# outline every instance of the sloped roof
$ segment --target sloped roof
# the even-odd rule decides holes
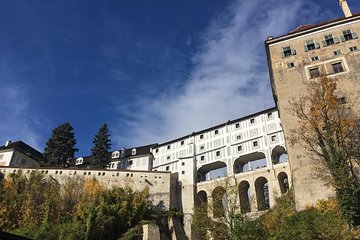
[[[120,152],[124,151],[124,154],[121,154],[119,158],[121,159],[124,158],[132,157],[136,156],[149,155],[151,154],[151,148],[152,148],[158,145],[156,143],[152,144],[137,147],[129,148],[116,150]],[[136,152],[133,156],[132,151],[134,149],[136,149]]]
[[[0,147],[0,151],[8,150],[12,150],[12,149],[20,152],[34,159],[35,160],[40,162],[43,158],[43,154],[37,150],[32,147],[21,141],[15,141],[17,142],[12,142],[6,146],[5,145],[1,146]]]
[[[322,22],[313,24],[309,24],[301,25],[295,29],[289,32],[288,34],[291,34],[300,32],[314,28],[318,27],[332,23],[334,23],[343,20],[348,18],[345,17],[342,17],[338,18],[332,19]],[[360,12],[354,14],[350,17],[347,17],[350,18],[355,17],[360,15]]]

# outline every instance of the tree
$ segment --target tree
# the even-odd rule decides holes
[[[110,136],[107,124],[103,124],[96,135],[95,136],[93,140],[94,147],[91,149],[94,160],[92,164],[93,167],[102,167],[104,168],[109,164],[110,160],[109,150],[111,147],[111,143]]]
[[[240,239],[263,239],[263,233],[261,230],[257,220],[253,220],[241,212],[239,208],[239,194],[236,179],[227,178],[218,182],[212,194],[212,199],[209,203],[206,199],[198,199],[197,205],[194,209],[193,219],[193,223],[200,238],[205,239],[231,239],[235,240]]]
[[[356,173],[356,166],[359,166],[359,156],[358,151],[360,147],[359,140],[359,116],[353,111],[354,103],[353,99],[339,98],[336,96],[337,84],[336,79],[330,79],[326,76],[322,76],[315,81],[311,81],[307,88],[306,95],[298,99],[293,99],[290,103],[290,111],[298,120],[297,128],[292,130],[293,135],[289,137],[292,145],[299,143],[305,148],[316,161],[315,164],[323,169],[317,171],[323,179],[328,180],[335,190],[337,199],[343,214],[350,226],[359,223],[359,185],[359,179]]]
[[[62,124],[52,130],[52,134],[46,144],[44,151],[45,165],[50,166],[65,166],[69,158],[74,158],[74,153],[79,149],[75,148],[76,142],[74,135],[72,127],[69,122]]]

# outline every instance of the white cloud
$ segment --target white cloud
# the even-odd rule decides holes
[[[127,145],[132,144],[137,145],[158,142],[162,142],[186,135],[199,130],[274,106],[267,68],[264,41],[269,35],[278,36],[295,28],[297,20],[309,20],[309,15],[319,17],[320,8],[316,6],[315,2],[300,0],[289,1],[283,0],[261,0],[243,1],[239,0],[230,5],[227,10],[213,20],[201,36],[202,43],[198,51],[193,55],[194,67],[181,89],[168,89],[155,99],[143,99],[137,102],[135,109],[139,111],[130,111],[133,119],[124,123],[129,130],[126,139],[116,135],[115,128],[113,139],[119,144]],[[313,17],[310,22],[318,21]],[[309,12],[310,8],[306,6],[310,6],[313,12]]]
[[[40,140],[38,135],[36,132],[36,126],[38,123],[36,122],[35,113],[30,111],[30,102],[26,87],[17,85],[10,82],[14,79],[8,75],[10,75],[7,67],[3,63],[0,67],[1,89],[0,112],[1,112],[0,123],[0,145],[5,144],[5,141],[10,140],[14,141],[21,140],[33,147],[41,151],[40,144],[39,145]]]

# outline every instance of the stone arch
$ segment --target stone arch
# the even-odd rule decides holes
[[[239,193],[240,207],[241,213],[246,213],[251,212],[250,197],[250,191],[249,193],[250,186],[249,182],[244,180],[239,183],[238,188]]]
[[[282,194],[286,193],[289,189],[289,183],[287,174],[284,172],[280,172],[278,175],[278,180],[280,188]]]
[[[213,213],[213,217],[216,218],[222,217],[225,216],[225,206],[224,208],[225,203],[225,199],[226,191],[223,187],[219,186],[213,190],[212,195]]]
[[[268,180],[264,177],[260,177],[255,180],[256,200],[257,198],[258,211],[269,209],[270,205],[269,198],[269,193]]]
[[[199,182],[211,180],[222,177],[227,176],[227,166],[225,162],[217,161],[219,162],[208,163],[210,164],[202,165],[197,171],[197,181]]]
[[[286,149],[282,146],[281,146],[277,145],[279,146],[274,147],[272,151],[272,161],[274,164],[285,163],[283,162],[288,162],[288,157]]]
[[[204,190],[202,190],[198,192],[197,195],[197,202],[199,205],[206,204],[208,203],[207,194]]]
[[[256,152],[244,155],[243,155],[239,157],[234,161],[234,166],[233,164],[234,169],[234,173],[238,173],[251,171],[257,169],[262,168],[267,166],[266,157],[264,153],[262,152]]]

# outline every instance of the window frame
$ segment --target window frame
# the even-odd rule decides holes
[[[345,72],[345,69],[341,61],[339,62],[337,62],[331,63],[332,69],[334,74]]]

